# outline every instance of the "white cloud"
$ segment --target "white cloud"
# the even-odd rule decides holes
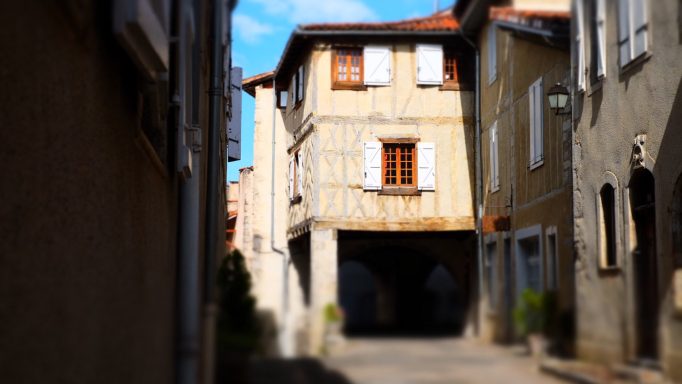
[[[272,34],[274,31],[273,27],[268,24],[259,21],[249,16],[242,14],[235,14],[232,18],[234,25],[234,30],[239,37],[245,42],[250,44],[254,44],[259,42],[263,36]]]
[[[367,21],[377,19],[376,13],[361,0],[281,0],[277,1],[273,0],[251,0],[251,1],[264,7],[265,12],[273,16],[286,18],[290,22],[294,24],[316,22]]]

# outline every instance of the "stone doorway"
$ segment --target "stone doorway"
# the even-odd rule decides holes
[[[633,261],[635,283],[636,343],[637,358],[641,360],[658,360],[658,331],[660,300],[658,289],[658,271],[655,220],[656,222],[655,191],[654,177],[651,172],[645,169],[639,169],[633,173],[629,186],[629,196],[637,243],[632,255]]]

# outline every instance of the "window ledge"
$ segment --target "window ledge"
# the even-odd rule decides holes
[[[457,82],[443,82],[445,83],[441,86],[439,88],[440,91],[456,91],[467,90],[467,86],[468,85]]]
[[[590,84],[590,89],[586,96],[590,97],[593,94],[601,90],[605,81],[605,75],[601,75],[595,82]]]
[[[497,186],[491,187],[491,194],[493,194],[499,191],[500,190],[500,186],[499,185]]]
[[[367,86],[365,84],[361,83],[353,83],[334,82],[332,85],[331,89],[334,90],[346,90],[363,91],[367,90]]]
[[[633,69],[638,67],[645,62],[649,60],[652,56],[651,51],[647,51],[633,59],[624,66],[620,68],[619,73],[621,76],[625,75],[629,72],[633,71]]]
[[[600,274],[606,274],[610,275],[617,274],[619,273],[621,269],[620,266],[616,265],[614,266],[599,266],[598,270]]]
[[[544,164],[544,159],[542,159],[535,162],[531,162],[529,166],[529,170],[531,171],[536,169],[540,167]]]
[[[418,187],[396,187],[386,186],[379,190],[378,191],[378,195],[391,195],[414,196],[420,196],[422,192],[416,188]]]
[[[302,196],[301,195],[297,195],[299,196],[296,196],[292,199],[290,201],[290,205],[294,206],[292,205],[300,204],[302,200]]]

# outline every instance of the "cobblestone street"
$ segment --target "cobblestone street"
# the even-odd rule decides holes
[[[532,361],[520,348],[510,348],[484,345],[474,340],[449,338],[425,339],[409,338],[403,339],[375,338],[349,339],[343,349],[320,361],[311,359],[300,359],[286,362],[261,360],[254,362],[251,373],[254,384],[278,383],[287,384],[433,384],[514,383],[532,384],[537,383],[562,383],[555,378],[539,373]]]

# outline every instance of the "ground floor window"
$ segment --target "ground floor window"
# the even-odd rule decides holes
[[[540,240],[540,234],[523,238],[517,240],[517,253],[518,281],[519,287],[518,294],[520,294],[527,288],[533,289],[534,291],[539,292],[543,291],[542,272],[542,266]]]
[[[496,271],[497,267],[497,242],[491,242],[486,245],[486,275],[488,286],[488,301],[490,308],[494,310],[497,305],[497,275]]]

